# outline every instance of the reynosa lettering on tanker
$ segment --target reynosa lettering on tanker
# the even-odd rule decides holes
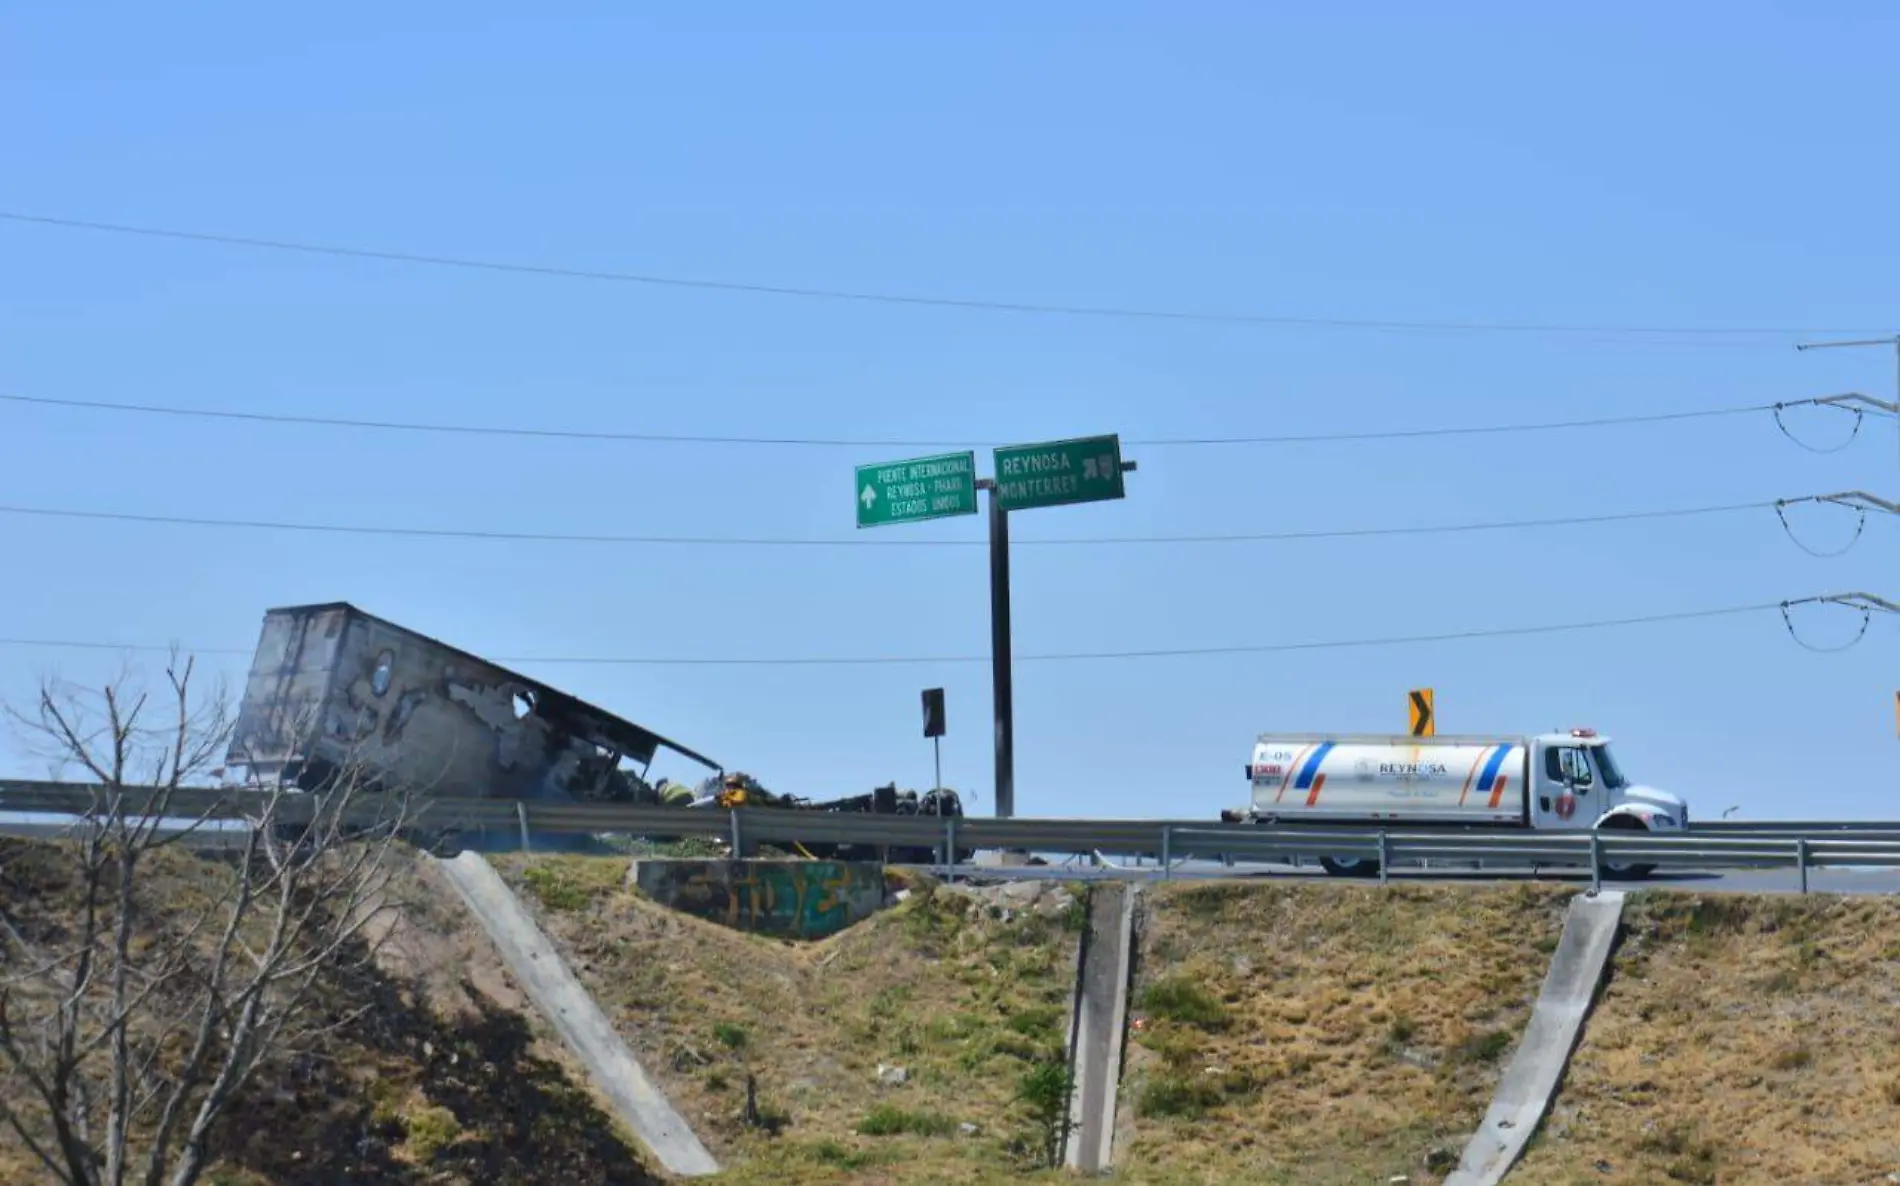
[[[1405,778],[1421,778],[1430,779],[1446,777],[1450,771],[1445,764],[1436,762],[1383,762],[1378,764],[1377,771],[1378,775]]]

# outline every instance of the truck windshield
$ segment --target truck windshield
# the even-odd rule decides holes
[[[1613,790],[1620,789],[1627,785],[1624,776],[1612,756],[1608,745],[1601,745],[1594,748],[1592,752],[1603,784],[1608,789]]]

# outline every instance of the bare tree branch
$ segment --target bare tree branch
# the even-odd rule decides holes
[[[214,1159],[222,1122],[261,1066],[339,1023],[316,1015],[325,987],[376,956],[370,926],[394,907],[388,889],[390,858],[407,822],[407,797],[376,789],[350,765],[316,795],[275,784],[229,789],[229,798],[175,821],[172,804],[210,773],[228,747],[233,718],[222,692],[201,703],[192,660],[174,655],[165,670],[165,707],[121,681],[91,693],[48,682],[30,714],[5,710],[59,768],[83,770],[94,786],[89,811],[57,848],[66,855],[64,883],[47,891],[63,904],[59,926],[22,925],[0,905],[0,1064],[26,1085],[29,1106],[0,1104],[0,1118],[56,1181],[72,1186],[194,1186]],[[214,861],[228,880],[191,878],[188,892],[166,892],[187,854],[161,855],[184,837],[214,826],[242,827],[242,844]]]

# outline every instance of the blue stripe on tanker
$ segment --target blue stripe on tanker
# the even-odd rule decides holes
[[[1489,792],[1505,759],[1514,747],[1509,745],[1498,746],[1492,754],[1484,767],[1476,789],[1481,795]]]
[[[1335,742],[1327,741],[1318,746],[1300,772],[1294,785],[1295,790],[1308,790],[1325,757],[1334,748]]]

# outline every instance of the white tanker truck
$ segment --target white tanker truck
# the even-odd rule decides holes
[[[1271,826],[1376,827],[1416,831],[1446,829],[1529,829],[1578,832],[1601,829],[1680,833],[1688,828],[1688,806],[1678,795],[1629,783],[1610,753],[1609,739],[1589,729],[1529,736],[1453,736],[1261,734],[1245,771],[1253,789],[1249,808],[1222,812],[1222,820]],[[1321,858],[1329,874],[1355,876],[1376,872],[1376,861],[1353,857]],[[1646,876],[1654,866],[1605,863],[1606,870],[1625,876]]]

